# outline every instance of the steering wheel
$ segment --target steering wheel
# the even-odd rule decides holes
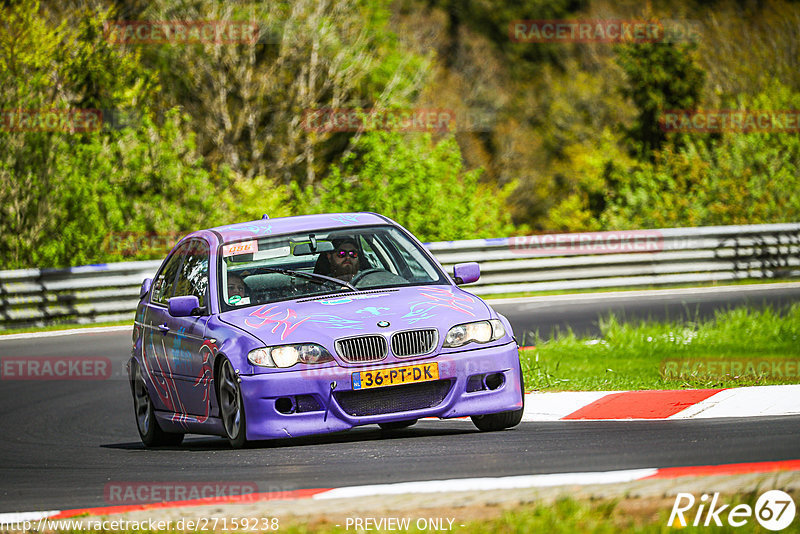
[[[358,288],[357,284],[372,276],[375,280],[372,280],[372,285],[381,285],[388,284],[407,283],[406,279],[391,272],[385,269],[379,268],[371,268],[357,273],[350,282],[350,284]]]
[[[376,268],[373,268],[362,271],[359,271],[350,281],[350,285],[356,286],[357,282],[361,281],[364,278],[374,273],[385,271],[384,269]]]

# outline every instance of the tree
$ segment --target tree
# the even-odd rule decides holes
[[[631,98],[638,111],[638,115],[634,124],[629,133],[634,144],[643,156],[647,157],[662,147],[666,139],[666,134],[662,131],[659,121],[661,114],[668,110],[691,110],[696,108],[702,91],[705,77],[704,72],[697,64],[694,52],[698,46],[694,43],[656,42],[620,45],[617,50],[617,60],[627,75],[628,83],[621,88],[623,95]]]
[[[149,105],[159,91],[157,79],[142,66],[138,53],[114,47],[103,38],[103,24],[112,13],[99,7],[71,11],[63,22],[52,23],[50,13],[33,1],[24,1],[8,7],[0,34],[0,108],[4,113],[0,143],[0,256],[3,268],[64,266],[133,258],[120,256],[107,247],[110,237],[122,232],[161,232],[169,234],[228,221],[227,213],[245,213],[235,210],[236,176],[224,167],[209,168],[197,153],[194,139],[178,109],[171,109],[157,122]],[[91,128],[82,128],[76,123],[33,124],[43,117],[67,117],[76,112],[97,119]],[[259,196],[268,211],[284,199],[263,193]],[[129,116],[129,121],[108,121],[109,116]],[[18,121],[24,115],[29,119],[25,126]]]
[[[251,22],[258,25],[257,41],[232,44],[163,45],[147,50],[146,61],[162,73],[168,95],[168,107],[179,104],[190,115],[201,151],[211,164],[228,166],[245,179],[260,175],[274,177],[288,186],[293,180],[308,186],[316,183],[318,174],[345,151],[353,134],[312,131],[304,121],[309,111],[325,107],[381,107],[409,104],[424,80],[428,63],[423,57],[402,52],[388,26],[387,2],[381,0],[344,2],[302,0],[294,1],[257,1],[240,4],[204,0],[178,5],[168,0],[155,2],[140,16],[145,20],[202,20]]]
[[[464,171],[459,147],[451,136],[436,143],[429,134],[403,134],[396,132],[373,131],[364,134],[357,142],[352,153],[345,157],[341,164],[332,166],[329,173],[316,188],[297,188],[299,208],[308,213],[352,211],[372,211],[381,213],[397,221],[423,240],[428,241],[508,236],[514,231],[505,203],[515,187],[513,183],[503,188],[495,188],[479,182],[480,170]]]

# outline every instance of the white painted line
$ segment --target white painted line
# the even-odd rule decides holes
[[[5,525],[9,526],[20,523],[24,521],[38,521],[56,514],[60,512],[60,510],[52,510],[50,511],[27,512],[19,513],[0,513],[0,525]]]
[[[43,338],[70,335],[85,334],[92,334],[112,332],[132,331],[133,325],[125,325],[102,327],[95,327],[79,328],[64,330],[36,332],[0,335],[0,341],[9,340],[28,339]]]
[[[737,388],[722,391],[670,417],[672,419],[739,417],[770,416],[795,415],[800,414],[800,385],[776,385],[774,386],[760,386]]]
[[[424,494],[451,492],[482,491],[533,488],[539,487],[576,486],[615,484],[635,481],[651,477],[657,477],[664,468],[642,468],[638,469],[592,472],[579,472],[513,476],[452,479],[408,482],[402,483],[366,485],[336,488],[322,491],[311,496],[291,497],[285,500],[322,500],[356,498],[381,495]],[[0,514],[0,527],[17,524],[26,521],[40,521],[62,512],[58,510],[50,511]],[[755,462],[754,466],[761,464],[797,464],[794,460],[786,462]],[[699,471],[713,467],[722,468],[724,474],[726,465],[718,466],[698,466]],[[175,502],[169,508],[180,509],[185,503]],[[753,469],[752,473],[773,471],[774,467],[765,470]],[[101,509],[91,511],[93,515],[103,515]],[[692,471],[691,466],[687,469],[677,468],[683,471]],[[689,472],[677,476],[692,476]],[[673,468],[665,468],[669,471]]]
[[[609,484],[633,481],[656,474],[658,470],[654,468],[626,470],[615,471],[514,476],[493,478],[475,478],[440,480],[336,488],[326,492],[314,495],[311,499],[330,499],[363,497],[379,495],[396,495],[400,494],[478,491],[571,485]]]
[[[524,297],[518,297],[494,299],[489,295],[482,296],[491,306],[500,305],[545,302],[549,303],[556,302],[588,301],[614,299],[688,295],[693,296],[700,294],[738,292],[751,292],[781,289],[795,289],[800,287],[800,282],[785,282],[787,283],[763,284],[748,284],[707,287],[620,291],[606,292],[578,293]]]

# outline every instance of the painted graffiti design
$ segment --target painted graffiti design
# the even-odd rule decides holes
[[[310,321],[321,325],[325,327],[336,329],[350,329],[359,330],[363,329],[363,321],[350,319],[334,315],[326,315],[316,314],[309,317]]]
[[[244,320],[248,326],[255,328],[259,328],[267,324],[273,324],[271,332],[276,333],[282,326],[283,328],[280,336],[282,341],[305,321],[309,320],[309,317],[298,319],[296,311],[290,308],[274,311],[279,306],[274,306],[268,307],[264,305],[250,314],[250,316]],[[260,320],[251,320],[251,316]]]
[[[475,317],[471,303],[476,302],[473,298],[463,294],[456,296],[450,288],[428,287],[419,289],[423,300],[417,301],[411,304],[408,313],[403,316],[411,324],[435,317],[439,311],[438,308],[445,308]]]
[[[351,215],[343,214],[345,215],[340,215],[330,218],[333,220],[339,222],[343,224],[352,223],[359,223],[359,215]]]
[[[227,230],[230,231],[248,232],[253,235],[268,235],[272,233],[272,227],[268,224],[263,226],[255,225],[249,225],[244,224],[240,225],[227,226]]]
[[[205,340],[199,351],[202,358],[202,363],[198,374],[192,381],[192,388],[200,388],[205,412],[201,415],[189,415],[182,400],[175,377],[174,356],[170,358],[165,344],[162,339],[160,343],[156,343],[152,334],[149,336],[150,352],[150,357],[142,357],[145,372],[149,379],[157,396],[168,410],[172,412],[170,421],[175,422],[188,429],[188,422],[203,423],[208,420],[211,410],[211,385],[213,378],[213,359],[217,352],[217,346],[211,340]],[[172,347],[179,347],[179,343],[176,339]],[[185,356],[191,359],[191,354]]]

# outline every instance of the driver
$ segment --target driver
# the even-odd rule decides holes
[[[333,251],[327,252],[330,269],[330,276],[337,278],[348,283],[359,272],[359,252],[356,241],[352,238],[348,237],[343,237],[331,241],[334,247]]]
[[[323,253],[320,257],[320,259],[324,258],[328,261],[318,261],[314,272],[337,278],[345,282],[349,282],[358,272],[360,262],[358,246],[355,239],[351,237],[339,237],[330,240],[333,247],[332,251]]]

